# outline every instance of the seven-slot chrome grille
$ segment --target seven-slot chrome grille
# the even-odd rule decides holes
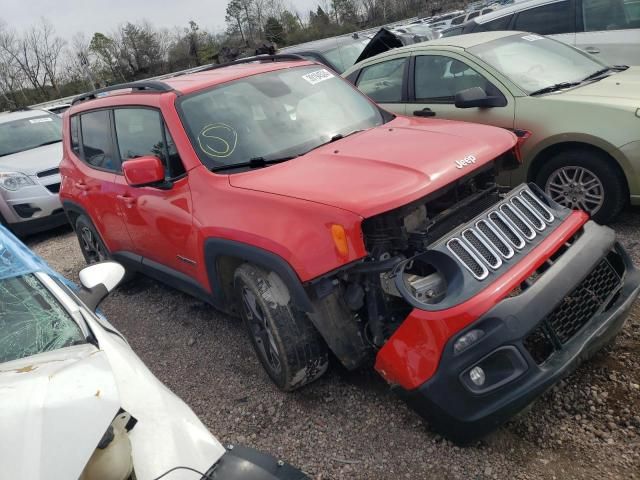
[[[497,270],[503,265],[505,260],[509,260],[519,251],[523,249],[554,222],[555,216],[551,209],[546,205],[532,192],[528,188],[524,188],[498,204],[447,241],[446,246],[449,252],[478,280],[483,280],[489,276],[490,271]]]

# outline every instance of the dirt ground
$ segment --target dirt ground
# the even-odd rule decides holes
[[[269,452],[305,470],[312,478],[421,479],[567,479],[640,478],[640,303],[636,303],[625,326],[614,345],[601,352],[535,403],[531,409],[472,447],[460,448],[434,434],[426,423],[391,393],[383,380],[374,371],[347,372],[334,365],[322,379],[292,394],[279,391],[270,381],[255,356],[241,322],[220,313],[201,302],[139,275],[132,283],[118,289],[101,307],[110,320],[128,339],[135,351],[159,378],[190,405],[208,427],[225,444],[243,444]],[[84,263],[75,236],[65,228],[30,238],[27,243],[61,273],[77,282]],[[640,209],[626,211],[613,226],[636,262],[640,266]]]

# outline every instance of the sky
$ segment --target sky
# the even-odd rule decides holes
[[[24,30],[39,21],[40,17],[44,17],[53,24],[58,35],[69,41],[77,32],[84,32],[89,39],[95,31],[107,33],[115,29],[118,25],[129,21],[134,22],[145,19],[158,27],[186,26],[192,19],[203,28],[221,31],[225,28],[225,12],[228,0],[0,0],[0,20],[17,30]],[[319,0],[285,0],[284,4],[290,4],[303,13],[317,6]]]

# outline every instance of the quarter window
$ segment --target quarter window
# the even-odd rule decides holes
[[[116,170],[116,166],[112,149],[112,142],[110,120],[110,113],[107,109],[98,111],[86,113],[81,115],[81,127],[84,156],[84,160],[91,165],[98,168],[109,170]]]
[[[79,116],[73,116],[70,120],[70,129],[71,143],[72,151],[78,156],[80,156],[79,133]]]
[[[357,87],[375,101],[381,103],[398,103],[402,101],[402,90],[406,58],[401,58],[378,63],[368,67],[364,68],[358,80]]]
[[[526,10],[519,13],[516,19],[515,26],[515,30],[527,31],[547,35],[575,32],[575,15],[572,9],[569,1],[562,1]]]
[[[135,108],[123,108],[114,111],[116,133],[118,150],[122,162],[138,157],[151,155],[160,158],[166,166],[168,178],[174,178],[185,173],[175,145],[163,123],[159,112],[151,109]]]
[[[438,55],[416,56],[415,75],[415,96],[417,101],[427,101],[439,103],[453,103],[457,92],[475,87],[480,87],[490,96],[502,96],[501,92],[483,76],[478,73],[466,64],[453,58]]]

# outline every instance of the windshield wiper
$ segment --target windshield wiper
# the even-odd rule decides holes
[[[589,75],[582,80],[583,82],[586,81],[594,79],[608,72],[613,70],[614,69],[610,67],[606,67],[606,68],[601,69]]]
[[[256,157],[252,158],[247,162],[242,162],[231,164],[217,166],[210,169],[213,172],[246,167],[253,168],[261,168],[273,164],[281,163],[292,159],[297,158],[298,154],[294,156],[290,156],[272,159],[266,159],[263,157]]]
[[[530,93],[530,96],[533,96],[552,92],[568,88],[579,85],[583,82],[561,82],[535,91]]]
[[[305,154],[317,149],[321,147],[335,142],[355,134],[364,131],[360,129],[352,131],[346,134],[343,134],[339,133],[334,135],[327,141],[320,144],[316,146],[304,153]]]

